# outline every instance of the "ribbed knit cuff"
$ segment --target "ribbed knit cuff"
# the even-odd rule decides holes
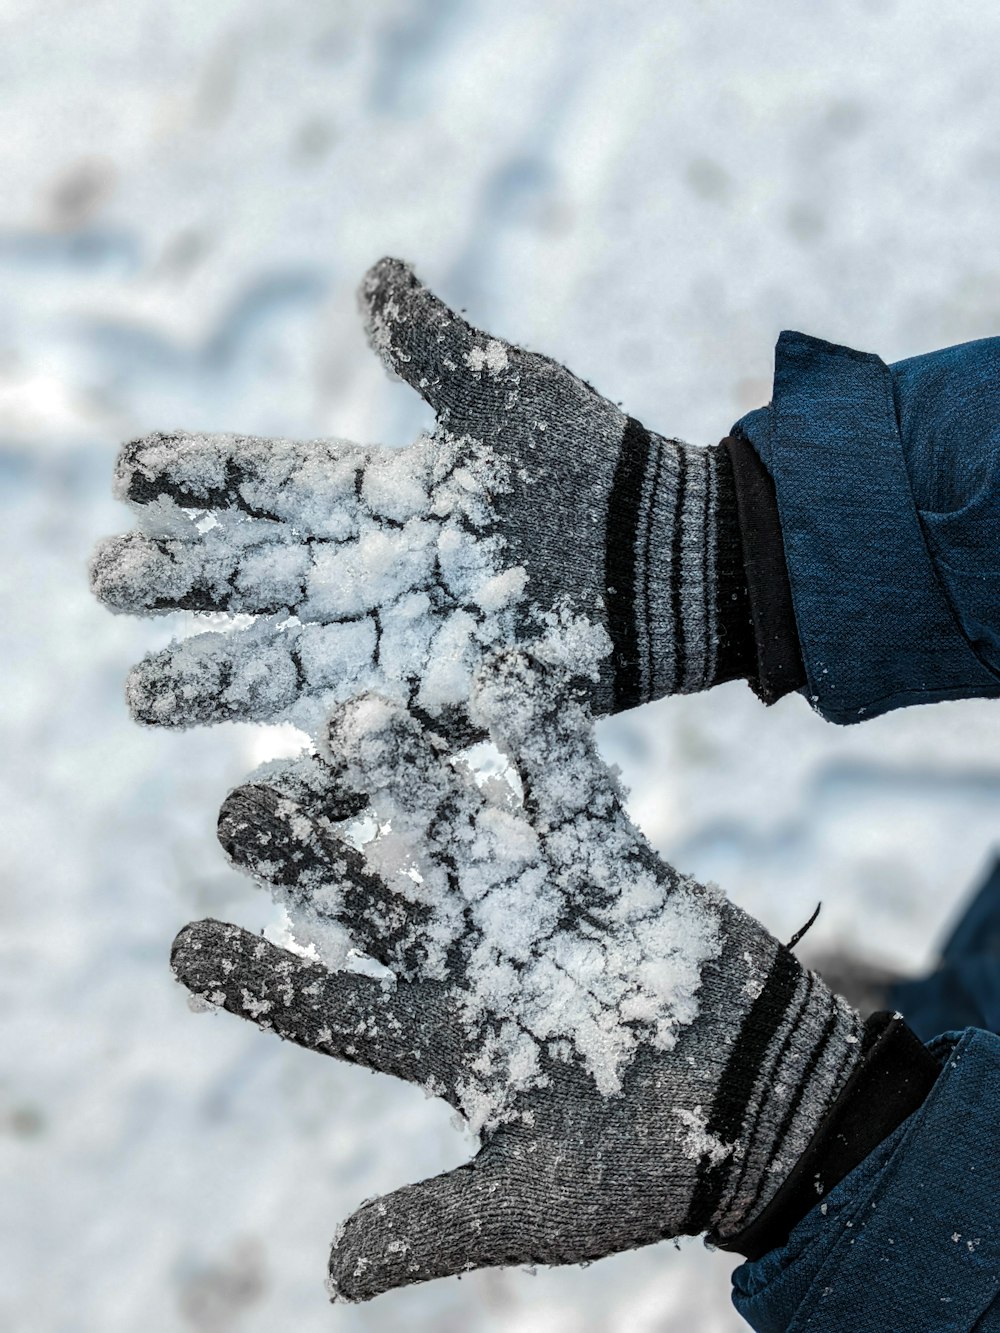
[[[718,1248],[738,1253],[753,1261],[784,1243],[797,1223],[925,1101],[940,1072],[940,1063],[906,1025],[900,1014],[884,1012],[872,1015],[866,1023],[863,1056],[820,1125],[802,1156],[764,1209],[746,1229],[724,1240],[715,1239]]]

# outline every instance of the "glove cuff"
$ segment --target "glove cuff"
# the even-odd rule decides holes
[[[940,1072],[940,1064],[907,1026],[900,1015],[882,1011],[871,1016],[866,1024],[862,1058],[813,1136],[809,1146],[763,1211],[736,1235],[710,1237],[718,1248],[739,1253],[752,1262],[787,1241],[791,1232],[801,1219],[925,1101]]]
[[[737,1235],[765,1211],[806,1150],[863,1057],[864,1020],[842,998],[832,993],[819,976],[804,969],[788,948],[771,940],[772,956],[764,982],[754,985],[752,1001],[738,1020],[724,1065],[719,1073],[705,1127],[709,1139],[730,1151],[702,1158],[683,1231],[725,1238]],[[763,944],[761,927],[734,910],[731,930],[736,953],[759,955]],[[717,996],[712,1007],[718,1017],[720,1004],[732,1010],[741,997],[732,994],[727,1001]],[[739,967],[731,958],[728,970]]]

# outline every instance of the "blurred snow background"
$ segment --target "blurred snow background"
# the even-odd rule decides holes
[[[210,913],[255,926],[270,920],[270,905],[226,865],[214,841],[215,810],[229,785],[289,739],[238,727],[172,737],[138,729],[125,716],[121,684],[127,665],[178,627],[116,620],[90,601],[83,566],[95,538],[128,523],[108,495],[117,443],[139,431],[178,426],[408,442],[430,417],[366,352],[352,296],[362,270],[383,252],[400,254],[480,324],[559,358],[656,429],[707,443],[768,396],[773,340],[787,326],[897,357],[1000,332],[1000,272],[994,254],[1000,186],[1000,9],[990,0],[724,3],[340,0],[336,3],[6,0],[0,6],[0,420],[4,883],[0,899],[0,1326],[11,1333],[338,1330],[658,1333],[742,1328],[728,1302],[728,1257],[666,1244],[579,1270],[486,1273],[387,1296],[367,1308],[328,1308],[322,1284],[333,1227],[365,1197],[459,1162],[469,1150],[441,1106],[389,1081],[318,1060],[224,1016],[192,1016],[166,965],[169,940],[187,918]],[[737,683],[702,697],[666,701],[601,727],[604,748],[624,768],[642,826],[681,868],[715,879],[786,939],[823,899],[811,947],[839,945],[918,970],[1000,837],[1000,708],[976,702],[913,710],[845,731],[824,724],[795,696],[767,712]]]

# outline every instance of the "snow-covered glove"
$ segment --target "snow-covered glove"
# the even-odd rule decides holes
[[[662,694],[696,691],[755,670],[731,466],[723,446],[695,447],[652,433],[558,363],[476,330],[433,295],[397,260],[383,259],[366,275],[359,295],[370,341],[388,367],[420,393],[436,413],[437,429],[405,450],[364,447],[338,440],[304,442],[185,432],[150,435],[123,446],[116,468],[115,493],[136,508],[140,530],[105,541],[92,559],[92,587],[109,607],[132,614],[186,610],[254,616],[253,624],[202,633],[145,658],[131,673],[126,691],[132,712],[142,722],[179,726],[226,720],[295,720],[312,732],[335,703],[373,689],[440,719],[466,703],[471,675],[485,650],[517,643],[560,655],[569,669],[591,674],[594,711],[616,712]]]
[[[582,1262],[687,1232],[726,1241],[761,1217],[862,1057],[862,1019],[746,913],[661,861],[624,813],[621,791],[594,749],[590,712],[581,697],[568,697],[557,674],[511,651],[487,662],[470,696],[474,718],[516,766],[516,781],[495,774],[481,785],[432,732],[399,705],[368,696],[340,708],[330,725],[328,762],[275,765],[229,797],[220,816],[220,839],[235,862],[273,886],[292,910],[299,940],[335,964],[348,941],[393,974],[382,978],[311,961],[234,926],[208,920],[186,926],[173,945],[174,973],[196,995],[316,1051],[404,1078],[447,1100],[482,1138],[472,1162],[361,1206],[336,1239],[330,1259],[331,1291],[344,1300],[363,1300],[402,1285],[485,1266]],[[379,832],[365,843],[357,830],[367,820]]]

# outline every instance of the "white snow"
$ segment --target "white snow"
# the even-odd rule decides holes
[[[744,1330],[728,1299],[730,1255],[656,1246],[580,1268],[474,1274],[330,1313],[321,1282],[334,1225],[366,1197],[457,1164],[467,1153],[440,1104],[405,1086],[306,1054],[226,1015],[194,1019],[166,967],[168,940],[186,919],[211,914],[258,927],[265,901],[220,856],[213,828],[221,797],[255,764],[302,739],[243,727],[169,736],[134,727],[120,700],[128,665],[184,629],[187,618],[133,624],[95,605],[82,574],[94,541],[130,521],[109,499],[107,481],[120,441],[165,427],[409,444],[432,420],[413,392],[389,381],[364,344],[352,297],[357,278],[380,253],[401,254],[489,330],[557,357],[651,427],[695,441],[717,440],[741,412],[768,401],[775,334],[791,326],[895,358],[996,332],[997,5],[841,0],[832,5],[573,6],[365,4],[95,4],[71,7],[6,6],[0,248],[4,354],[0,362],[4,854],[0,972],[6,1019],[0,1062],[0,1172],[4,1194],[0,1325],[17,1333],[85,1329],[195,1333],[366,1333],[403,1323],[413,1333],[655,1333]],[[682,870],[713,880],[787,940],[823,898],[823,915],[804,942],[876,950],[898,966],[921,968],[997,841],[1000,709],[988,702],[909,710],[844,732],[822,724],[798,698],[765,710],[737,684],[600,724],[601,750],[622,767],[639,825]],[[332,477],[320,536],[349,537]]]
[[[681,1140],[682,1149],[693,1161],[700,1161],[706,1154],[714,1167],[733,1153],[735,1145],[725,1143],[709,1133],[707,1127],[707,1116],[703,1108],[699,1106],[691,1110],[681,1107],[675,1108],[675,1115],[685,1127],[686,1131]]]
[[[475,347],[466,354],[465,361],[469,368],[476,372],[482,372],[485,368],[493,376],[497,376],[508,368],[509,362],[509,356],[506,348],[503,343],[496,339],[492,339],[483,347]]]

